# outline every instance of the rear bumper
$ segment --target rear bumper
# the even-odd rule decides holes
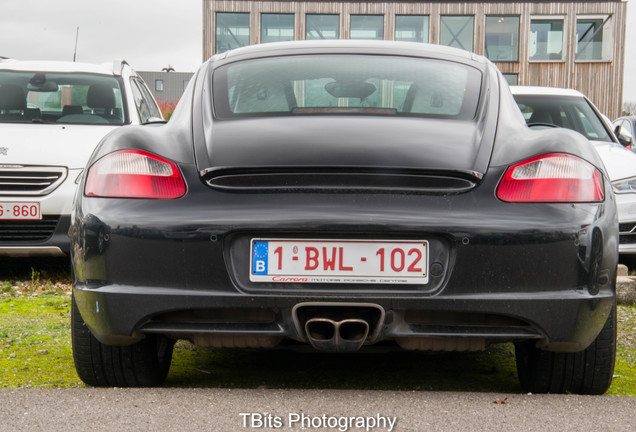
[[[106,344],[123,345],[138,341],[146,333],[162,333],[178,338],[192,338],[210,336],[268,337],[306,342],[304,319],[297,310],[307,305],[321,305],[313,309],[328,311],[338,306],[343,317],[356,317],[361,304],[372,306],[384,312],[382,319],[372,325],[370,343],[390,340],[400,342],[411,338],[449,340],[464,346],[470,346],[470,341],[482,340],[485,344],[535,339],[542,348],[558,351],[579,351],[585,349],[594,339],[605,322],[615,301],[613,290],[605,290],[594,296],[580,291],[545,292],[534,294],[514,294],[443,296],[424,298],[405,297],[397,298],[342,296],[338,298],[318,296],[250,295],[210,290],[205,292],[190,290],[112,285],[99,287],[89,287],[76,284],[74,288],[75,298],[82,316],[97,338]]]

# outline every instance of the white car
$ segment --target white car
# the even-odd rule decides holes
[[[619,254],[636,254],[636,154],[624,147],[612,131],[611,123],[604,120],[603,116],[589,99],[577,90],[546,87],[520,86],[511,86],[512,93],[528,125],[532,127],[565,127],[581,133],[591,141],[601,157],[609,176],[616,196],[619,221]],[[620,136],[623,141],[631,139],[631,136]]]
[[[67,235],[74,194],[87,160],[103,137],[115,128],[132,124],[140,124],[163,120],[160,110],[144,82],[124,60],[100,65],[69,62],[19,61],[0,57],[0,256],[68,255],[70,242]]]

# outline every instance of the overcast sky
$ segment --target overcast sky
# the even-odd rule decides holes
[[[116,58],[126,59],[136,70],[159,70],[170,65],[179,72],[194,72],[202,62],[202,0],[0,0],[0,56],[22,59],[73,60],[76,32],[79,25],[79,37],[77,45],[77,61],[98,63],[111,61]],[[636,102],[636,0],[629,0],[628,9],[625,63],[624,102]]]

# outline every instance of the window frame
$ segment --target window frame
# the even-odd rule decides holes
[[[381,29],[381,33],[380,38],[376,38],[371,40],[384,40],[385,36],[385,26],[386,22],[385,18],[386,18],[384,14],[354,14],[349,14],[349,31],[348,40],[363,40],[369,38],[352,38],[353,25],[353,21],[354,17],[380,17],[382,22],[380,29]]]
[[[566,15],[530,15],[530,26],[528,29],[528,63],[564,63],[566,60],[566,44],[567,24]],[[538,59],[534,60],[530,58],[530,51],[529,47],[530,41],[530,35],[533,21],[561,21],[563,25],[562,31],[561,48],[561,59]]]
[[[336,13],[337,14],[305,13],[305,34],[304,36],[305,40],[336,40],[340,38],[340,35],[341,15]],[[308,17],[337,17],[336,36],[335,38],[324,38],[326,39],[314,38],[308,39],[309,28],[308,23]]]
[[[426,23],[426,35],[425,33],[426,40],[422,41],[415,41],[421,43],[430,43],[431,23],[430,15],[426,14],[395,14],[394,28],[394,32],[393,36],[394,40],[399,41],[404,41],[404,39],[397,39],[398,25],[398,18],[403,17],[419,17],[424,19]]]
[[[250,45],[251,39],[252,31],[250,27],[251,16],[250,12],[227,12],[217,11],[214,16],[215,22],[215,30],[214,34],[215,36],[214,53],[217,54],[222,53],[229,50],[238,48]],[[220,15],[231,15],[238,16],[247,17],[247,27],[239,27],[242,29],[247,29],[247,45],[239,45],[235,47],[230,47],[227,49],[219,52],[219,30],[218,19]],[[238,38],[234,35],[235,40]]]
[[[484,56],[494,63],[519,63],[520,59],[521,29],[521,15],[511,15],[486,15],[484,23]],[[516,55],[511,59],[504,60],[500,59],[496,59],[490,58],[487,54],[488,26],[488,22],[489,18],[498,18],[503,19],[510,18],[514,18],[517,20],[516,37]],[[515,53],[515,49],[512,49],[511,52]],[[513,33],[513,43],[514,41],[514,35]]]
[[[440,15],[439,35],[439,39],[438,43],[441,45],[463,49],[470,52],[475,52],[475,27],[476,15]],[[442,32],[444,28],[444,18],[470,18],[470,23],[472,24],[471,41],[471,47],[469,51],[465,48],[451,45],[443,44],[442,41]],[[463,26],[459,32],[461,34],[465,28]],[[454,38],[453,39],[457,40],[457,35],[453,34]],[[448,25],[445,26],[448,28]],[[450,29],[447,30],[450,31]]]
[[[613,46],[614,44],[614,30],[615,22],[613,14],[580,14],[575,16],[574,43],[574,63],[609,63],[613,62],[614,54]],[[602,24],[601,31],[602,35],[601,48],[601,59],[579,59],[579,46],[577,28],[580,20],[601,20]],[[586,46],[591,42],[587,42]],[[606,53],[608,57],[604,57]]]
[[[266,43],[283,42],[296,40],[296,17],[295,13],[262,12],[260,14],[260,22],[259,43]],[[274,40],[265,41],[263,40],[265,35],[264,32],[267,29],[264,25],[264,17],[273,17],[275,16],[282,17],[291,17],[292,21],[291,30],[291,39],[288,39],[283,36],[278,36],[278,39]],[[276,27],[279,31],[284,30],[289,30],[289,28],[288,27]]]

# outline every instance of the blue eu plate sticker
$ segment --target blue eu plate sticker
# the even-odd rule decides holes
[[[268,271],[268,241],[253,241],[252,262],[252,274],[259,275],[267,275]]]

